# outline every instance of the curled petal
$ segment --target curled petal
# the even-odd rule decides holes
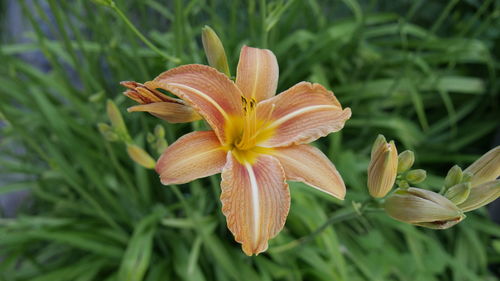
[[[245,46],[243,46],[241,50],[240,57],[237,69],[236,83],[246,98],[253,98],[257,101],[265,100],[274,96],[276,92],[279,73],[279,69],[276,57],[270,50],[254,48]]]
[[[158,102],[154,103],[133,106],[127,109],[130,112],[148,112],[153,115],[159,118],[167,121],[171,123],[179,123],[190,122],[201,119],[201,116],[194,111],[192,107],[184,104],[175,103],[171,102]]]
[[[242,114],[241,96],[241,92],[231,80],[223,74],[213,68],[207,66],[193,64],[178,67],[165,72],[156,77],[154,80],[160,87],[171,92],[182,99],[194,108],[209,124],[215,132],[221,142],[225,143],[226,136],[224,130],[225,125],[232,116],[238,116]]]
[[[260,155],[253,165],[239,163],[229,152],[227,162],[222,172],[221,192],[222,210],[227,220],[228,227],[235,237],[235,240],[242,244],[243,251],[248,255],[258,254],[266,250],[268,246],[268,240],[276,236],[283,227],[289,210],[290,202],[290,196],[288,186],[285,181],[285,176],[282,167],[277,159],[268,155]]]
[[[218,139],[213,131],[197,131],[184,135],[166,149],[157,162],[155,167],[156,171],[160,176],[161,181],[164,185],[173,184],[182,184],[200,178],[212,175],[221,172],[226,160],[226,153],[222,148]]]
[[[332,92],[325,89],[322,85],[305,82],[301,82],[284,92],[274,97],[259,103],[257,107],[257,113],[259,118],[269,120],[268,127],[274,130],[274,135],[262,144],[262,146],[269,147],[282,147],[294,144],[302,144],[311,142],[332,132],[336,132],[343,128],[345,122],[351,117],[351,110],[347,108],[343,110],[340,104]]]
[[[144,84],[132,81],[123,81],[119,83],[125,87],[129,88],[129,90],[125,91],[124,95],[137,102],[141,104],[146,104],[158,102],[172,102],[177,103],[184,104],[182,100],[173,98],[166,95],[156,90],[157,86],[156,84],[151,82],[147,82]]]
[[[340,199],[344,199],[346,191],[346,188],[342,178],[337,170],[330,160],[318,149],[310,145],[299,145],[281,148],[278,148],[273,151],[273,155],[278,159],[283,167],[288,180],[303,182],[317,189]]]

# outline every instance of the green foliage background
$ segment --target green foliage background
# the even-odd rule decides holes
[[[387,0],[293,1],[115,0],[117,9],[105,5],[107,0],[91,1],[21,0],[22,14],[29,31],[24,35],[32,40],[17,43],[7,32],[3,22],[0,52],[0,109],[2,117],[0,171],[5,179],[0,189],[0,194],[26,189],[33,193],[16,218],[0,217],[0,280],[148,280],[496,280],[493,274],[500,261],[500,227],[490,221],[484,209],[469,213],[466,220],[450,230],[433,231],[398,223],[379,211],[350,217],[339,223],[328,223],[352,210],[353,203],[366,200],[366,170],[371,143],[379,132],[395,140],[400,151],[411,148],[417,155],[416,167],[428,169],[430,176],[422,186],[438,190],[447,170],[455,163],[464,167],[490,148],[500,118],[498,96],[500,5],[499,1],[391,1]],[[279,91],[303,80],[318,82],[333,90],[343,104],[352,108],[353,116],[342,131],[315,142],[338,167],[348,187],[347,200],[340,202],[301,184],[291,183],[292,206],[284,231],[270,243],[269,251],[256,257],[246,257],[227,229],[220,208],[219,175],[180,186],[162,186],[156,174],[133,163],[128,157],[122,144],[107,142],[99,133],[95,124],[108,121],[105,112],[106,97],[115,100],[122,112],[134,140],[147,148],[145,137],[161,120],[142,113],[126,114],[125,108],[134,104],[122,96],[118,82],[124,80],[147,81],[166,69],[188,63],[206,63],[200,41],[201,27],[206,24],[214,28],[223,40],[234,73],[240,48],[243,44],[270,49],[276,54],[280,65]],[[166,59],[145,44],[126,22],[127,17],[160,52],[179,59],[178,63]],[[164,123],[169,143],[191,129],[190,125],[171,125]],[[42,53],[49,70],[44,71],[30,63],[29,54]],[[307,236],[323,226],[316,236]]]

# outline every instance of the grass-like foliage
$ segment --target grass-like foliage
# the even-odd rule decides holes
[[[500,227],[489,220],[485,209],[467,214],[467,220],[448,230],[434,231],[399,223],[379,211],[352,215],[357,203],[367,199],[366,172],[372,142],[379,132],[395,140],[400,150],[411,149],[417,154],[416,166],[428,168],[429,178],[422,185],[438,191],[448,170],[454,163],[464,167],[489,149],[499,119],[498,40],[500,30],[498,1],[356,1],[263,1],[140,0],[90,1],[22,1],[15,1],[27,30],[21,37],[7,34],[6,19],[1,23],[0,68],[0,194],[23,190],[32,192],[15,218],[0,217],[0,280],[79,280],[155,281],[161,280],[494,280],[492,268],[500,263]],[[268,251],[256,257],[246,257],[227,229],[220,207],[219,175],[180,186],[162,186],[155,171],[145,169],[131,161],[121,143],[109,142],[98,132],[97,123],[107,122],[106,99],[113,99],[122,111],[132,139],[156,157],[156,152],[147,145],[146,137],[161,120],[144,113],[126,113],[124,109],[134,104],[124,97],[118,82],[124,80],[147,81],[163,71],[181,64],[206,62],[200,40],[201,27],[206,24],[215,29],[224,43],[233,75],[241,45],[272,49],[280,62],[279,92],[302,80],[318,82],[333,90],[345,106],[351,107],[353,115],[343,130],[314,143],[335,162],[347,185],[347,199],[342,202],[299,184],[291,183],[292,205],[284,230],[271,243]],[[169,144],[192,128],[187,125],[164,124]],[[36,64],[32,61],[36,54],[44,58]],[[6,9],[2,9],[0,19],[5,19]]]

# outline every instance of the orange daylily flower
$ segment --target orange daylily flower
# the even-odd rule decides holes
[[[180,98],[206,120],[213,130],[192,132],[180,138],[166,149],[157,162],[156,169],[163,184],[180,184],[222,172],[221,192],[222,210],[227,219],[228,227],[247,255],[257,254],[267,250],[269,239],[277,235],[284,225],[290,207],[290,195],[286,180],[301,181],[342,200],[345,195],[345,185],[336,168],[320,150],[307,144],[332,132],[340,131],[351,114],[350,108],[343,109],[333,93],[318,84],[302,82],[275,96],[278,78],[278,66],[276,58],[271,51],[243,46],[241,52],[235,82],[212,67],[201,65],[184,65],[165,72],[154,79],[155,86],[167,90]]]

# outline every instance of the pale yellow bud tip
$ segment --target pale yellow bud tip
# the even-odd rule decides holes
[[[475,187],[471,188],[470,193],[468,197],[465,201],[457,206],[465,212],[474,210],[486,205],[497,199],[500,195],[500,180],[493,181],[487,182]]]
[[[405,178],[410,184],[416,184],[421,182],[425,180],[426,176],[426,171],[422,169],[417,169],[413,170],[410,170],[410,171],[406,173]]]
[[[111,100],[107,100],[107,114],[110,120],[112,125],[116,132],[122,134],[126,134],[127,132],[126,126],[123,119],[121,114],[115,103]]]
[[[412,167],[415,159],[414,152],[409,150],[407,150],[398,155],[398,173],[401,173],[406,171]]]
[[[209,65],[230,77],[230,73],[228,64],[227,59],[223,45],[221,41],[213,29],[208,26],[204,26],[202,29],[202,41],[205,52]]]
[[[154,169],[155,165],[155,160],[144,150],[138,146],[133,144],[128,144],[127,147],[127,152],[131,159],[134,161],[138,164],[146,168],[150,169]]]
[[[497,146],[485,154],[477,160],[466,169],[463,171],[473,174],[471,181],[472,187],[474,188],[479,185],[486,182],[492,181],[496,179],[500,176],[500,146]]]
[[[455,165],[448,171],[444,184],[445,188],[449,188],[458,184],[461,182],[462,182],[463,177],[463,173],[461,168],[459,166]]]
[[[446,198],[447,198],[455,204],[457,205],[462,203],[467,199],[469,195],[471,190],[471,186],[470,182],[464,182],[466,183],[461,183],[453,186],[448,189],[444,194]]]

